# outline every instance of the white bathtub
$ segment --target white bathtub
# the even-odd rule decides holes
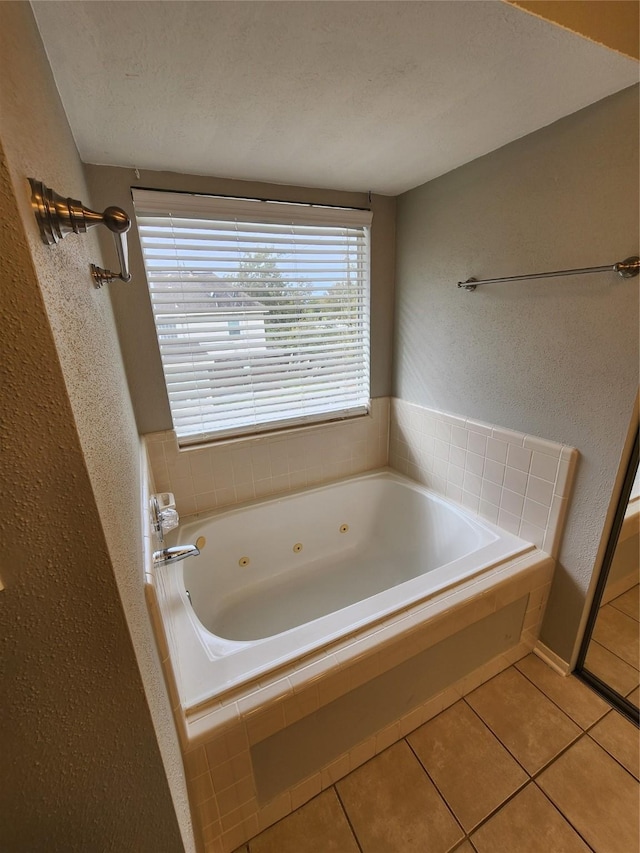
[[[202,535],[207,541],[200,556],[158,570],[157,583],[161,587],[169,639],[173,647],[180,701],[185,711],[259,678],[302,656],[374,624],[511,559],[534,550],[534,546],[494,526],[467,514],[464,510],[392,471],[373,472],[332,484],[197,517],[182,525],[172,543],[194,542]]]

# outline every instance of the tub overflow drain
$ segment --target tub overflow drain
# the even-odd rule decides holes
[[[339,529],[340,532],[342,533],[346,533],[349,529],[349,525],[347,524],[342,524]]]
[[[293,546],[293,550],[295,553],[299,553],[303,548],[303,547],[302,543],[297,543]]]
[[[241,567],[245,567],[249,565],[250,561],[251,560],[247,557],[241,557],[238,562],[239,566]]]

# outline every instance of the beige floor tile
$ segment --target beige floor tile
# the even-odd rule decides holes
[[[636,584],[637,585],[610,602],[613,607],[623,612],[637,621],[640,621],[640,585]]]
[[[546,695],[582,728],[588,728],[610,710],[610,706],[592,690],[573,676],[562,677],[535,655],[531,654],[517,663],[516,667]]]
[[[536,773],[582,733],[579,728],[537,688],[512,666],[470,694],[465,698],[493,732],[530,774]]]
[[[635,779],[586,734],[538,777],[538,784],[593,849],[598,853],[634,853],[640,848],[639,825],[639,786]]]
[[[619,693],[625,696],[639,685],[639,673],[634,668],[592,639],[590,643],[584,666],[590,672],[597,676]]]
[[[637,726],[614,709],[596,725],[589,733],[592,738],[640,781],[640,739]]]
[[[629,693],[627,697],[631,703],[635,705],[636,707],[640,707],[640,687],[637,687]]]
[[[609,604],[599,609],[592,637],[598,642],[637,670],[640,665],[640,646],[637,621]]]
[[[475,853],[475,852],[472,846],[469,841],[464,841],[463,844],[458,847],[456,847],[453,853]]]
[[[467,704],[460,701],[415,731],[407,739],[464,829],[469,832],[528,780],[528,776]]]
[[[589,848],[575,831],[533,782],[528,785],[472,835],[472,841],[478,853],[559,853],[589,853]]]
[[[464,835],[431,781],[406,743],[402,740],[350,774],[336,785],[344,807],[364,853],[444,853],[452,850]]]
[[[273,826],[268,828],[249,842],[250,853],[330,853],[359,853],[357,843],[334,790],[328,789],[305,805]]]

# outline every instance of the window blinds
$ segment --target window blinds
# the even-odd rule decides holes
[[[372,215],[367,211],[141,190],[133,190],[136,216],[174,427],[181,445],[367,413],[369,400],[369,228]]]

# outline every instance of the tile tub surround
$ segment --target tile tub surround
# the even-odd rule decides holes
[[[146,592],[182,748],[193,819],[199,848],[206,853],[228,853],[263,829],[271,825],[528,653],[536,643],[555,564],[544,552],[536,551],[498,567],[490,576],[473,580],[278,670],[269,676],[194,709],[185,709],[180,700],[179,656],[162,592],[148,566]],[[173,490],[183,515],[220,506],[226,506],[304,485],[321,483],[388,464],[488,519],[515,532],[556,555],[578,452],[542,440],[382,397],[374,403],[372,417],[295,432],[179,451],[172,432],[145,436],[156,491]],[[516,645],[477,668],[359,742],[267,802],[258,800],[251,748],[381,675],[524,595],[528,597],[521,634]]]
[[[311,655],[280,670],[263,681],[232,692],[203,707],[185,710],[180,702],[178,657],[167,616],[163,611],[162,589],[148,584],[148,598],[182,747],[194,824],[200,850],[209,853],[228,853],[263,829],[270,826],[356,768],[531,651],[536,640],[551,581],[554,561],[536,551],[498,567],[491,576],[476,579]],[[397,718],[390,719],[379,731],[368,733],[350,748],[267,802],[259,801],[251,748],[367,683],[488,616],[526,596],[526,608],[520,635],[507,651],[491,659]]]
[[[525,434],[419,406],[393,397],[390,412],[389,466],[461,504],[468,510],[529,541],[557,559],[578,456],[576,449]]]
[[[179,448],[173,431],[153,433],[144,436],[156,491],[173,491],[179,513],[185,516],[313,485],[317,485],[387,465],[460,504],[473,513],[530,542],[557,558],[578,456],[576,449],[529,435],[426,408],[395,398],[373,398],[370,416],[273,434],[227,441],[201,447]]]
[[[324,483],[387,465],[388,451],[389,397],[372,398],[370,415],[337,422],[304,427],[267,435],[241,438],[204,446],[179,449],[174,431],[146,434],[145,439],[155,487],[160,492],[173,492],[180,515],[189,515],[291,490]]]

